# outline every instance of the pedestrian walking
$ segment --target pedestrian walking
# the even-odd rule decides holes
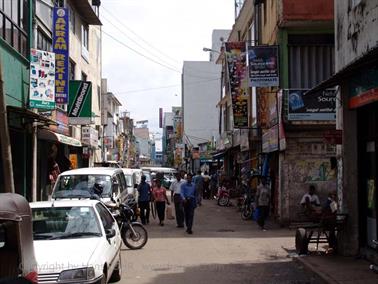
[[[159,224],[160,226],[164,226],[165,214],[166,202],[169,206],[170,203],[167,197],[165,187],[161,187],[161,182],[158,178],[156,181],[156,187],[153,188],[153,194],[155,202],[157,212],[159,220]]]
[[[204,179],[201,173],[201,170],[198,170],[196,175],[193,178],[194,186],[195,184],[196,197],[198,205],[201,206],[202,204],[203,195],[204,183]]]
[[[180,228],[184,227],[184,215],[183,200],[181,196],[181,186],[186,182],[180,178],[182,174],[181,174],[180,172],[176,174],[176,181],[173,182],[170,187],[171,193],[172,198],[174,203],[177,227]]]
[[[187,177],[187,181],[183,184],[181,186],[181,195],[183,200],[185,217],[185,223],[187,228],[186,232],[189,234],[193,234],[192,230],[194,215],[194,211],[197,205],[197,199],[196,188],[194,183],[192,180],[192,174],[188,172]]]
[[[205,171],[203,177],[203,198],[206,199],[210,199],[210,176],[209,176],[207,171]]]
[[[266,178],[262,176],[261,183],[258,185],[256,194],[257,206],[259,214],[257,220],[257,222],[260,227],[264,232],[265,230],[265,219],[267,218],[269,211],[270,193],[270,189],[267,184],[266,182]]]
[[[138,204],[140,211],[140,215],[141,221],[144,225],[149,223],[150,208],[149,203],[151,199],[151,189],[150,185],[146,182],[146,176],[142,175],[141,179],[141,183],[139,184],[137,189],[138,193]]]

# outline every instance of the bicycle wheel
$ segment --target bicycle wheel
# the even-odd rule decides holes
[[[151,212],[153,219],[156,219],[156,216],[157,214],[155,202],[151,201],[153,202],[150,202]]]

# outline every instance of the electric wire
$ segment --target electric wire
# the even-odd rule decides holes
[[[114,92],[117,94],[124,94],[133,93],[144,92],[153,90],[157,90],[161,89],[177,87],[181,86],[181,84],[177,84],[173,85],[170,85],[157,87],[134,90],[126,91]],[[187,86],[194,85],[198,85],[213,81],[220,80],[220,78],[214,78],[216,79],[212,79],[203,81],[199,81],[186,84],[184,85]]]
[[[105,11],[118,22],[125,28],[133,34],[148,46],[155,50],[162,55],[176,64],[180,64],[177,60],[171,57],[160,50],[144,39],[139,35],[131,29],[125,25],[122,21],[115,16],[109,11],[104,7],[101,8]]]
[[[145,51],[155,57],[161,62],[168,66],[169,66],[175,69],[179,69],[163,59],[157,56],[156,57],[156,52],[155,54],[143,46],[135,40],[133,39],[128,35],[108,18],[104,16],[102,16],[104,19],[118,30],[132,42],[138,46],[141,49]]]
[[[157,61],[147,56],[133,48],[129,46],[123,42],[103,30],[102,33],[103,33],[112,39],[128,49],[141,56],[148,60],[153,62],[159,65],[177,73],[181,74],[181,71],[175,69]]]

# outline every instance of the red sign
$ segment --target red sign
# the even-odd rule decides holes
[[[378,101],[378,88],[374,88],[376,89],[372,89],[360,94],[349,99],[349,108],[353,109],[356,108],[360,107],[373,102]]]
[[[341,145],[342,143],[342,130],[328,130],[323,133],[323,138],[326,144],[332,144]]]

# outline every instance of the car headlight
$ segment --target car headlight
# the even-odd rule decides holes
[[[61,272],[58,281],[69,281],[88,280],[93,279],[95,276],[95,272],[93,267],[89,267],[85,268],[75,269],[70,270],[66,270]]]

